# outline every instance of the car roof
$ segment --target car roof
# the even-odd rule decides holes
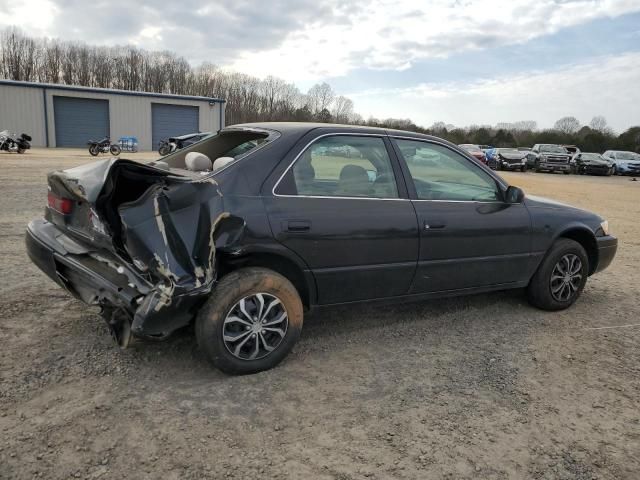
[[[294,135],[299,136],[314,130],[320,129],[332,132],[356,133],[411,137],[442,142],[442,138],[410,131],[358,125],[352,125],[310,122],[256,122],[252,123],[239,124],[227,126],[224,130],[243,129],[258,129],[275,131],[284,136]]]

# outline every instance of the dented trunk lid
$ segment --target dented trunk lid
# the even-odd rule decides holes
[[[49,192],[73,201],[73,210],[66,215],[47,207],[47,219],[96,250],[105,249],[116,255],[153,286],[152,290],[140,299],[134,310],[133,330],[154,317],[159,330],[181,303],[181,298],[202,295],[210,291],[215,280],[215,262],[216,242],[223,237],[224,247],[238,242],[243,234],[245,222],[225,212],[223,199],[216,182],[211,176],[188,176],[123,159],[110,159],[48,174]]]

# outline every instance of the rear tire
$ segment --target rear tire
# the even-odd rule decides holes
[[[542,261],[527,288],[527,297],[530,304],[543,310],[554,311],[565,309],[572,305],[580,295],[586,283],[589,270],[589,260],[584,248],[576,241],[562,237],[554,243]]]
[[[237,270],[225,276],[216,285],[212,294],[198,314],[196,321],[196,336],[199,347],[204,351],[214,366],[228,374],[250,374],[273,368],[285,358],[299,338],[303,322],[303,306],[298,292],[288,279],[273,271],[263,268],[251,267]],[[278,321],[284,315],[285,320]]]

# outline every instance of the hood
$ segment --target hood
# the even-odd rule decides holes
[[[608,166],[612,165],[612,162],[602,159],[583,159],[579,158],[581,159],[577,159],[577,161],[585,165],[601,165]]]
[[[568,211],[578,213],[580,217],[602,220],[599,216],[593,213],[565,203],[543,197],[532,195],[525,195],[525,203],[528,208],[549,209],[547,210]]]
[[[526,157],[526,153],[522,152],[500,152],[499,155],[503,158],[509,160],[515,160],[520,161],[524,159]]]

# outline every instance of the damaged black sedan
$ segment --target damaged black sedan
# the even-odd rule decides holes
[[[557,310],[569,307],[579,296],[589,276],[607,267],[615,255],[618,241],[608,233],[608,223],[597,215],[544,199],[527,197],[457,146],[437,138],[408,132],[350,126],[266,123],[234,126],[185,149],[148,164],[114,158],[48,174],[49,192],[45,218],[29,223],[26,239],[28,253],[35,264],[62,287],[87,304],[99,306],[117,342],[124,348],[133,336],[161,339],[194,321],[198,344],[217,367],[228,373],[252,373],[276,366],[291,350],[301,332],[304,311],[315,307],[375,300],[394,302],[525,287],[529,301],[540,309]]]

